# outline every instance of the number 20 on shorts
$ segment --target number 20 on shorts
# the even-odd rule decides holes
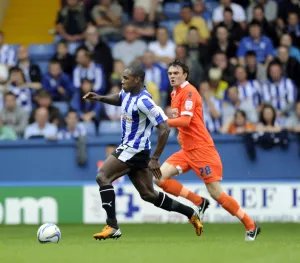
[[[206,167],[201,167],[200,170],[200,175],[201,177],[208,176],[211,174],[211,170],[210,166],[204,166]]]

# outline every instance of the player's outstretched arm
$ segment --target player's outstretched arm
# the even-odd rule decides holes
[[[159,159],[167,143],[170,131],[170,129],[166,121],[160,123],[156,126],[158,130],[158,139],[156,147],[153,154],[151,158],[148,166],[149,168],[157,179],[160,179],[162,175],[161,175]]]
[[[83,98],[84,100],[97,101],[108,104],[117,106],[121,106],[121,102],[119,93],[114,94],[105,96],[99,95],[97,93],[93,92],[88,92]]]
[[[183,116],[176,118],[172,119],[168,119],[167,121],[169,126],[172,127],[188,127],[190,124],[192,117],[187,115],[183,115]]]

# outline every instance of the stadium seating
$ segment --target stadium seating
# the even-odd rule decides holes
[[[120,134],[120,121],[112,121],[102,120],[99,126],[98,133],[100,135],[107,135]]]
[[[55,45],[53,44],[33,44],[29,46],[29,54],[32,59],[32,60],[36,61],[43,60],[50,60],[55,53]]]
[[[59,109],[59,110],[63,116],[67,116],[66,115],[69,109],[69,106],[67,102],[53,102],[53,106],[54,106]]]

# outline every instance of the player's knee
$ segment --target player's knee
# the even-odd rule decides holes
[[[163,183],[164,179],[163,178],[159,179],[154,178],[154,183],[158,186]]]
[[[147,202],[154,203],[156,200],[156,196],[155,192],[147,191],[146,192],[140,193],[141,198],[145,201]]]
[[[101,186],[106,185],[111,183],[111,182],[104,172],[101,170],[100,170],[96,177],[96,181],[99,186]]]
[[[210,195],[213,199],[217,200],[219,197],[223,192],[222,188],[221,187],[219,182],[214,182],[206,185],[208,191]]]

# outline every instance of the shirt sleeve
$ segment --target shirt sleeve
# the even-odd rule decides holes
[[[138,107],[141,112],[145,114],[153,125],[154,126],[156,126],[161,123],[165,122],[168,118],[160,107],[156,105],[154,101],[151,98],[144,96],[140,98],[137,104]]]
[[[186,115],[191,116],[191,118],[194,114],[194,112],[196,104],[196,92],[194,91],[181,91],[184,92],[184,93],[181,98],[181,106],[180,104],[181,112],[181,116]]]

